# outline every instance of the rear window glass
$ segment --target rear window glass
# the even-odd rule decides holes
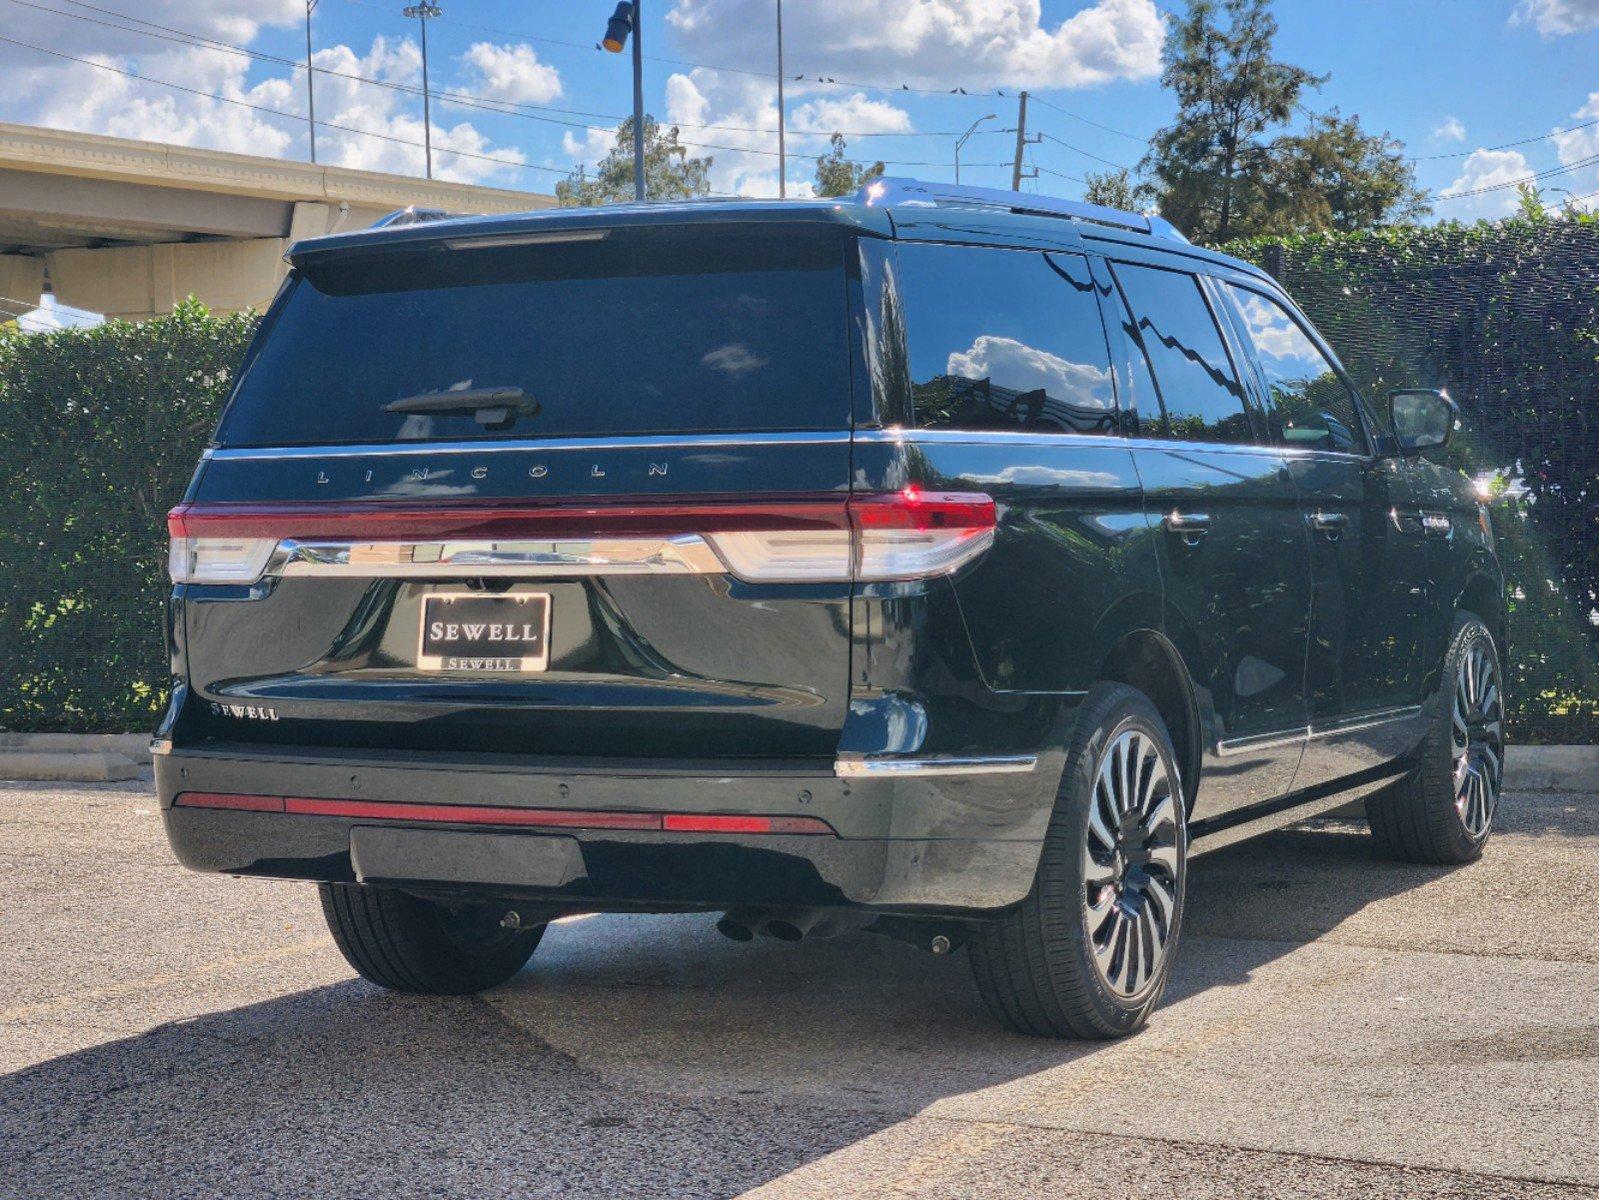
[[[848,427],[850,413],[844,239],[789,227],[755,237],[723,230],[716,238],[633,230],[613,231],[601,241],[454,249],[435,242],[410,250],[351,253],[313,264],[294,282],[272,315],[222,420],[216,440],[231,446],[382,442],[443,439],[795,430]],[[497,421],[489,411],[386,411],[386,404],[451,392],[517,394],[521,410]]]

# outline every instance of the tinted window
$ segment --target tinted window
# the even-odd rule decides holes
[[[787,229],[780,238],[663,236],[659,231],[614,231],[600,241],[450,250],[437,242],[406,252],[352,253],[308,269],[287,294],[221,423],[219,441],[231,445],[833,428],[848,428],[850,416],[844,248],[840,240]],[[393,413],[383,407],[400,398],[453,390],[521,388],[538,410],[498,429],[481,426],[473,412]]]
[[[1170,436],[1188,440],[1242,443],[1254,441],[1254,433],[1245,408],[1243,394],[1220,332],[1196,278],[1190,274],[1119,263],[1115,268],[1158,384]]]
[[[1363,454],[1365,444],[1352,395],[1327,358],[1288,311],[1277,301],[1260,293],[1228,284],[1224,286],[1235,302],[1253,343],[1286,443]]]
[[[900,249],[915,423],[923,428],[1108,433],[1115,431],[1115,399],[1106,342],[1088,264],[1082,256],[909,244]]]

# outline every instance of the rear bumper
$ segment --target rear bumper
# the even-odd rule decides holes
[[[353,881],[363,874],[351,855],[352,830],[375,827],[470,832],[474,837],[438,838],[416,880],[443,888],[605,909],[721,908],[739,906],[856,905],[887,911],[990,911],[1021,901],[1032,885],[1059,766],[1047,758],[1028,774],[840,778],[811,764],[738,765],[738,775],[715,771],[716,764],[685,765],[548,763],[454,756],[221,747],[172,750],[155,758],[156,783],[168,836],[179,861],[195,870],[323,881]],[[184,792],[308,797],[430,806],[451,805],[527,810],[746,814],[814,818],[828,823],[839,835],[694,833],[582,828],[535,830],[476,824],[202,808],[173,803]],[[472,860],[488,831],[499,839],[571,839],[579,853],[562,882],[499,876],[487,883]]]

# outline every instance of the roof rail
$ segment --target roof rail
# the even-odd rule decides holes
[[[434,208],[421,208],[413,205],[390,213],[376,221],[370,228],[400,227],[449,219],[461,215]]]
[[[863,186],[858,196],[860,202],[869,206],[912,206],[972,208],[1071,218],[1184,242],[1189,241],[1174,225],[1159,216],[1138,214],[1084,202],[1016,191],[925,182],[909,178],[884,177]]]

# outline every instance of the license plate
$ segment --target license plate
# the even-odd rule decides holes
[[[546,671],[549,658],[550,596],[546,593],[510,595],[485,595],[479,592],[435,593],[424,597],[417,660],[418,669],[429,671],[464,671],[498,673],[525,673]]]

